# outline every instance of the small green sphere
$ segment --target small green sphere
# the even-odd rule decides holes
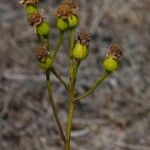
[[[119,62],[111,56],[108,56],[104,61],[103,66],[106,71],[110,73],[116,71],[119,67]]]
[[[37,27],[37,34],[40,36],[44,36],[42,37],[47,38],[49,36],[50,28],[47,22],[43,22],[38,26]]]
[[[81,60],[85,59],[88,55],[88,49],[86,45],[83,45],[78,42],[77,42],[73,50],[73,57],[79,60]]]
[[[68,29],[68,25],[67,21],[63,20],[65,19],[59,18],[58,17],[56,24],[57,29],[58,29],[63,32],[67,30]]]
[[[69,28],[75,28],[78,24],[79,20],[78,22],[78,17],[74,15],[70,17],[68,17],[68,20]]]
[[[47,70],[51,68],[53,64],[53,59],[52,61],[51,57],[47,56],[44,61],[43,63],[43,61],[39,61],[38,63],[39,67],[45,70]]]
[[[26,11],[28,15],[30,15],[38,12],[39,11],[36,5],[30,4],[29,3],[26,7]]]

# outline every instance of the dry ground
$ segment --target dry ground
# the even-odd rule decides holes
[[[150,0],[78,0],[80,11],[80,25],[78,30],[85,29],[91,32],[92,36],[92,41],[90,47],[90,55],[86,61],[81,66],[78,78],[77,87],[81,94],[88,89],[96,79],[102,70],[102,61],[106,53],[108,46],[113,42],[117,41],[121,42],[124,49],[124,56],[122,60],[122,64],[120,70],[115,73],[85,101],[77,105],[77,109],[73,125],[72,142],[72,150],[150,150],[150,63],[150,56],[149,52],[150,48]],[[35,57],[33,53],[33,49],[36,45],[36,38],[32,30],[26,22],[24,8],[18,5],[17,0],[1,0],[0,3],[0,95],[0,150],[61,150],[62,147],[55,122],[51,110],[48,105],[48,99],[43,72],[37,68]],[[64,129],[66,120],[68,108],[68,95],[53,76],[53,89],[60,118],[63,123]],[[67,78],[67,57],[69,44],[67,39],[69,35],[66,35],[66,39],[64,43],[64,48],[62,48],[57,58],[57,68],[66,80]],[[58,0],[41,0],[40,7],[44,9],[49,22],[54,26],[55,22],[55,17],[51,15],[55,7],[61,2]],[[54,28],[51,38],[51,45],[54,46],[54,41],[59,33]]]

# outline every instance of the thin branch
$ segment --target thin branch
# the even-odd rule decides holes
[[[69,91],[69,87],[67,83],[63,80],[61,76],[55,69],[55,67],[54,69],[52,66],[51,71],[60,82],[65,88],[68,92]]]
[[[57,41],[56,46],[53,53],[53,58],[54,60],[56,56],[59,49],[63,42],[64,32],[60,32],[60,34]]]
[[[75,101],[79,101],[85,98],[94,92],[95,89],[108,77],[109,73],[106,73],[106,72],[102,74],[91,88],[84,94],[83,95],[76,98],[75,97]]]
[[[53,110],[54,116],[59,129],[60,135],[64,143],[65,143],[66,139],[64,134],[63,129],[59,120],[56,108],[56,106],[55,106],[52,94],[51,83],[49,75],[49,71],[47,71],[45,72],[46,78],[47,87],[49,96],[49,101]]]

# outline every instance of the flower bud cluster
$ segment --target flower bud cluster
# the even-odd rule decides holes
[[[37,6],[38,0],[21,0],[20,3],[21,4],[25,4],[26,6],[27,19],[30,25],[34,27],[35,28],[38,35],[42,37],[47,38],[49,34],[50,30],[50,28],[48,24],[45,20],[45,18],[42,12],[40,12]]]
[[[78,9],[76,5],[71,1],[65,1],[64,3],[60,4],[54,14],[56,15],[54,16],[57,16],[56,26],[59,30],[63,32],[69,29],[74,28],[77,26],[79,21],[78,20],[77,11]]]
[[[68,30],[69,29],[75,29],[79,22],[77,13],[78,9],[78,8],[73,1],[74,0],[66,0],[61,4],[59,5],[54,14],[57,18],[56,22],[56,26],[63,34],[63,32]],[[41,38],[42,36],[44,39],[48,39],[50,30],[50,27],[47,22],[46,22],[42,12],[40,12],[37,6],[38,2],[38,0],[20,0],[20,4],[25,4],[26,6],[27,19],[30,25],[34,27],[36,30],[37,35]],[[115,71],[118,69],[120,61],[121,56],[123,55],[122,50],[122,48],[117,43],[111,45],[104,61],[103,64],[105,71],[110,73]],[[78,38],[73,48],[71,56],[78,60],[83,60],[88,57],[89,49],[89,43],[91,39],[91,37],[89,33],[85,32],[81,32],[80,34],[79,32]],[[35,50],[35,53],[39,62],[39,66],[44,69],[50,69],[53,63],[53,60],[49,54],[47,49],[45,46],[41,46]]]

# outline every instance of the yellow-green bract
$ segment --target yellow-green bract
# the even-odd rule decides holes
[[[75,28],[78,24],[79,20],[78,22],[78,17],[74,15],[73,15],[69,17],[68,16],[68,20],[69,28]]]
[[[47,22],[43,22],[38,26],[37,27],[37,34],[40,36],[44,36],[42,37],[47,38],[49,34],[50,30],[50,28]]]
[[[28,15],[30,15],[38,12],[39,11],[36,5],[30,4],[29,3],[26,7],[26,11]]]
[[[119,64],[118,59],[117,61],[114,57],[113,59],[113,56],[109,55],[111,56],[106,57],[106,58],[103,63],[103,66],[105,70],[109,72],[113,72],[117,70],[119,66]]]
[[[58,30],[59,29],[61,31],[66,31],[68,28],[68,22],[62,18],[57,18],[56,26]]]
[[[47,56],[44,61],[39,61],[38,63],[39,67],[45,70],[47,70],[51,68],[53,64],[53,59],[52,61],[51,57]]]
[[[83,45],[79,42],[78,41],[75,45],[75,46],[73,50],[73,57],[77,59],[81,60],[85,59],[88,55],[88,49],[86,45]]]

